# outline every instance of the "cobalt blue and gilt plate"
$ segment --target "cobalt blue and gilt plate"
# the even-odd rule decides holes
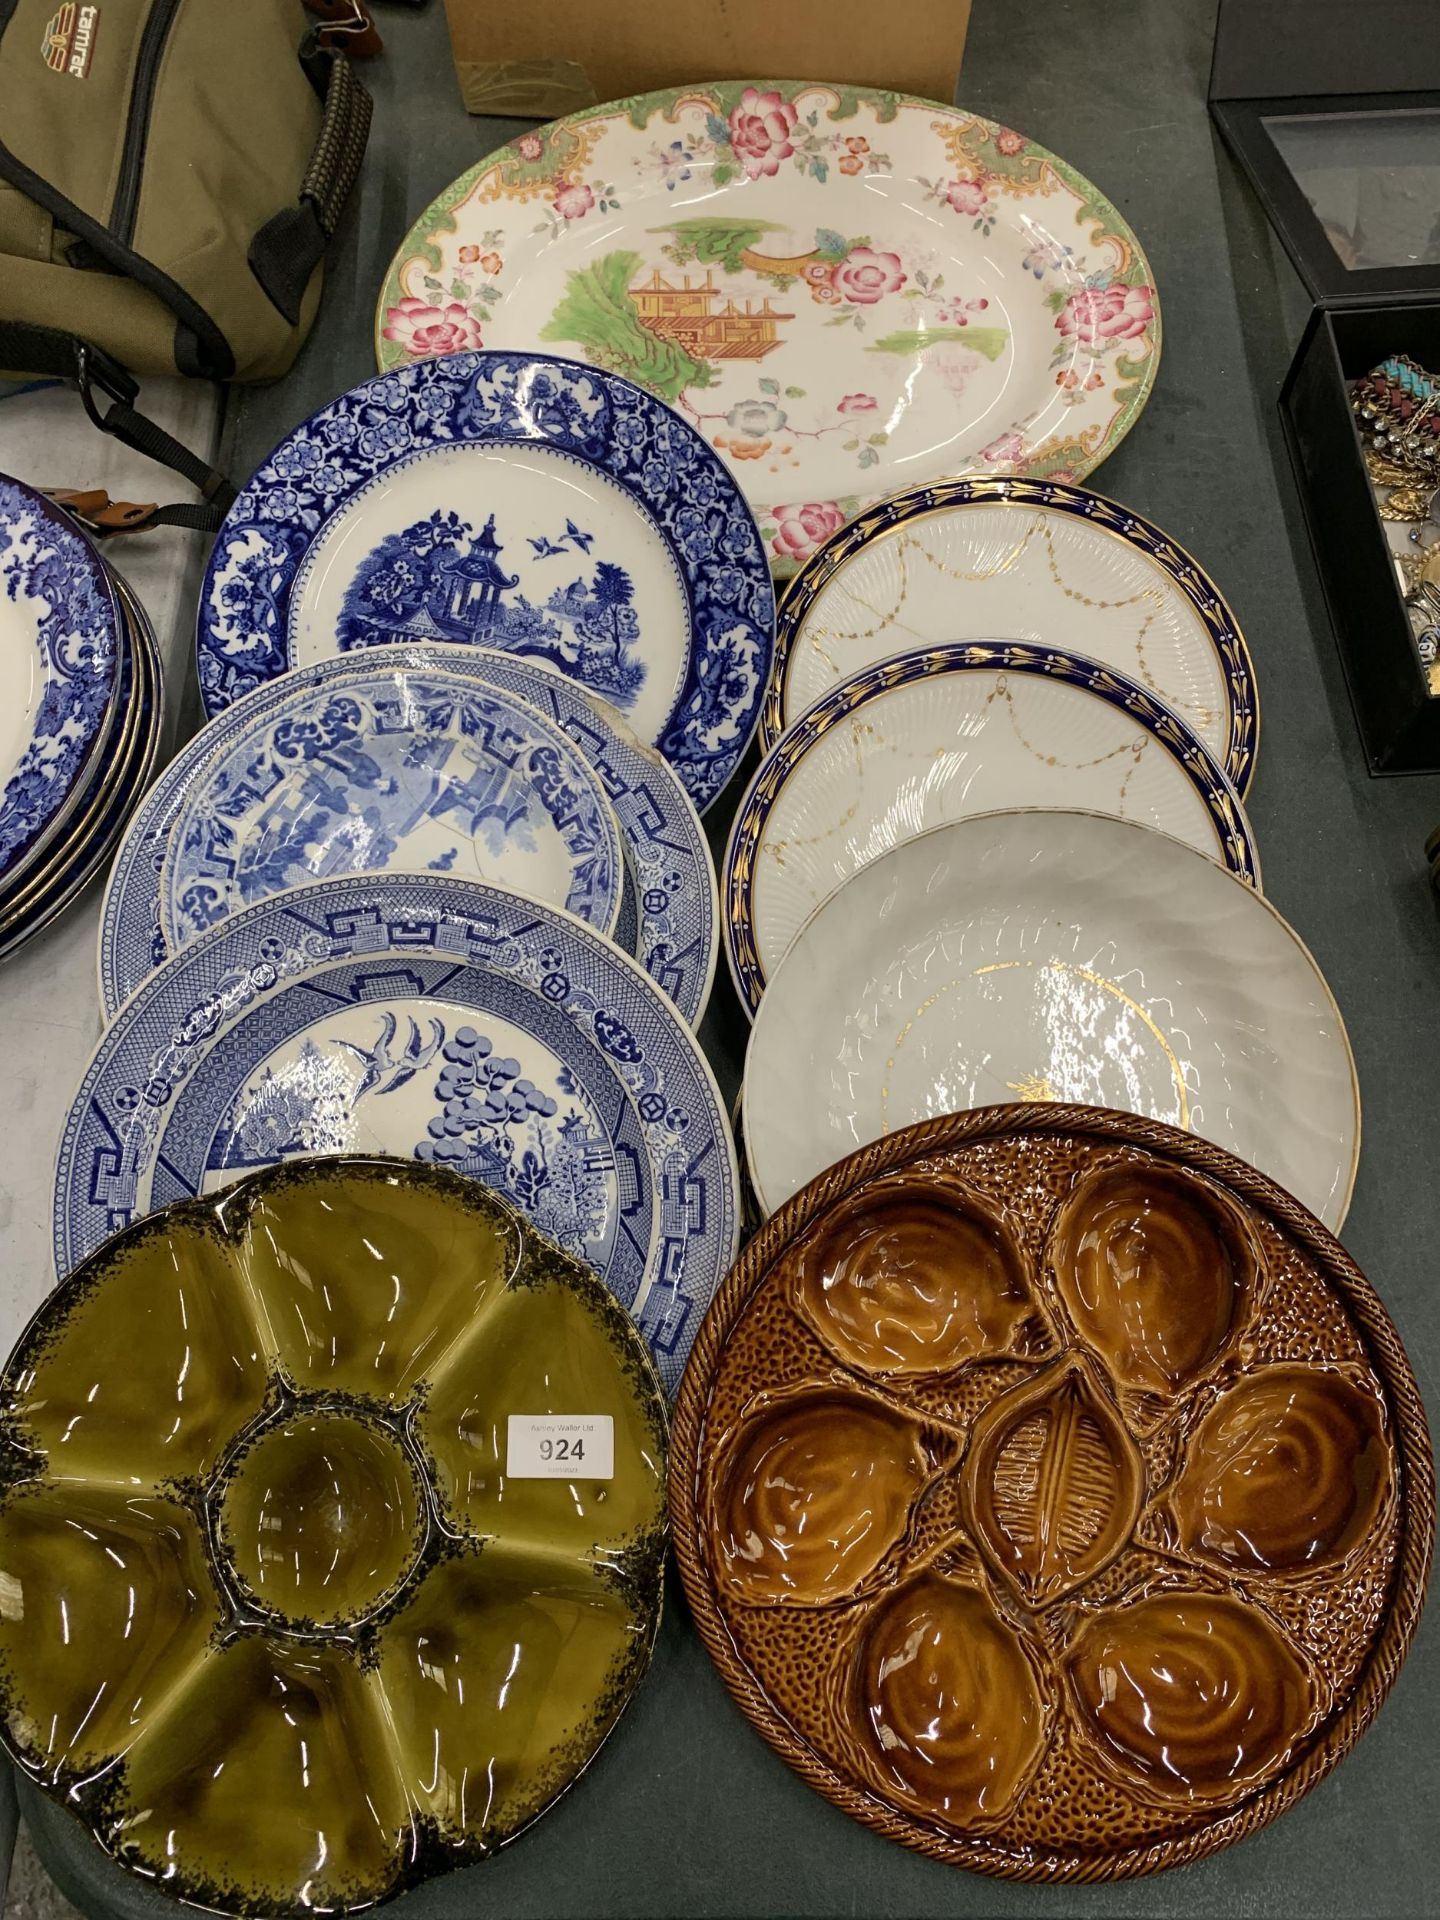
[[[244,910],[184,948],[126,1003],[99,1043],[66,1121],[57,1167],[52,1231],[57,1272],[64,1274],[117,1228],[178,1196],[216,1191],[246,1172],[303,1155],[355,1150],[431,1161],[486,1181],[602,1276],[636,1319],[672,1392],[705,1306],[736,1252],[739,1218],[734,1144],[715,1081],[694,1037],[640,966],[575,917],[470,880],[434,876],[355,876],[315,883]]]
[[[653,750],[639,746],[620,717],[552,670],[489,649],[432,645],[390,648],[368,656],[374,665],[444,671],[461,688],[504,688],[556,722],[596,772],[619,823],[626,871],[620,919],[614,938],[641,963],[692,1026],[698,1025],[710,996],[719,941],[716,883],[703,828],[676,772]],[[98,953],[100,999],[107,1021],[171,953],[160,923],[159,879],[171,831],[193,786],[213,757],[226,755],[237,739],[274,720],[291,703],[293,683],[286,678],[258,689],[230,708],[182,749],[147,796],[119,848],[102,906]],[[296,676],[302,685],[320,689],[353,673],[355,662],[343,656]]]
[[[196,629],[201,693],[210,716],[275,674],[384,641],[446,641],[484,645],[555,667],[620,709],[639,738],[658,746],[702,809],[723,789],[757,725],[773,653],[774,590],[754,517],[717,454],[685,419],[629,381],[570,362],[531,354],[478,352],[425,361],[364,382],[303,423],[267,458],[230,511],[212,552]]]
[[[0,880],[9,885],[37,857],[77,806],[115,714],[119,683],[121,615],[103,561],[69,518],[34,488],[0,474]]]
[[[316,879],[352,872],[453,872],[563,907],[603,932],[613,933],[621,910],[623,863],[618,824],[598,773],[565,731],[523,700],[492,685],[368,651],[328,665],[341,671],[287,675],[288,698],[238,719],[187,789],[168,839],[160,877],[161,924],[171,952],[242,907]]]

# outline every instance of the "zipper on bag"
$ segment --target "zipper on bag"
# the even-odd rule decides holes
[[[178,12],[181,0],[155,0],[140,39],[119,176],[108,225],[114,238],[126,246],[132,243],[158,70],[171,27]]]

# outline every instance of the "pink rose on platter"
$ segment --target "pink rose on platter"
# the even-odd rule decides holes
[[[1113,283],[1104,289],[1083,289],[1070,295],[1055,320],[1055,326],[1062,334],[1088,346],[1102,346],[1109,342],[1133,339],[1144,332],[1153,317],[1151,290],[1147,286],[1131,287]]]
[[[855,247],[833,270],[833,286],[851,303],[865,305],[875,304],[884,296],[899,289],[907,278],[897,254],[875,250],[869,247]]]
[[[527,133],[519,138],[516,144],[518,152],[523,159],[532,162],[540,158],[544,150],[544,143],[540,136],[534,133]]]
[[[1024,138],[1012,129],[1000,127],[995,136],[995,146],[1001,154],[1012,157],[1022,152],[1025,144]]]
[[[837,411],[843,415],[852,415],[877,411],[878,401],[870,394],[856,393],[844,396],[837,406]]]
[[[988,194],[985,187],[981,182],[971,179],[957,179],[951,181],[945,189],[945,197],[950,207],[958,213],[969,215],[979,215],[988,204]]]
[[[762,92],[747,86],[730,117],[730,138],[736,154],[749,178],[776,175],[781,161],[795,152],[790,138],[796,123],[796,109],[776,91]]]
[[[1013,430],[999,436],[981,450],[981,458],[989,464],[997,466],[1011,466],[1022,460],[1026,450],[1024,438],[1019,432]]]
[[[480,348],[483,344],[479,323],[459,301],[437,306],[407,295],[387,311],[383,337],[401,346],[413,358],[426,358]]]
[[[552,201],[553,209],[567,220],[581,218],[593,208],[595,201],[593,189],[587,184],[580,183],[559,188]]]
[[[781,559],[797,561],[805,559],[826,539],[844,524],[845,516],[837,502],[828,502],[779,505],[773,509],[777,530],[771,541],[774,550]]]

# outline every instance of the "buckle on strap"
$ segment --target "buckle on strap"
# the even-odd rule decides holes
[[[113,432],[108,413],[102,413],[96,399],[97,390],[115,404],[131,406],[139,395],[139,384],[130,373],[101,349],[88,342],[76,340],[74,380],[88,416],[100,431]]]

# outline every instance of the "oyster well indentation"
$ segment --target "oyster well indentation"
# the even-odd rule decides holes
[[[998,1618],[986,1596],[974,1588],[932,1571],[909,1583],[878,1606],[860,1635],[850,1676],[847,1733],[866,1775],[889,1798],[962,1830],[982,1828],[1004,1818],[1030,1778],[1048,1739],[1048,1716],[1034,1668],[1014,1631]]]
[[[1067,1668],[1081,1723],[1100,1755],[1133,1786],[1167,1801],[1226,1804],[1272,1775],[1314,1723],[1314,1684],[1300,1660],[1258,1607],[1227,1596],[1171,1591],[1099,1614],[1081,1631],[1068,1656]]]
[[[1096,1575],[1127,1542],[1140,1509],[1145,1486],[1143,1461],[1088,1360],[1074,1355],[1000,1397],[989,1406],[974,1427],[963,1473],[966,1514],[978,1545],[1029,1605],[1042,1605]]]
[[[425,1530],[425,1496],[417,1468],[397,1434],[348,1410],[321,1406],[289,1413],[246,1440],[222,1471],[223,1492],[216,1515],[216,1542],[239,1589],[259,1608],[291,1625],[335,1627],[363,1620],[391,1597],[412,1573]]]
[[[1042,1327],[1019,1249],[1002,1222],[969,1195],[929,1179],[880,1183],[843,1202],[811,1232],[797,1266],[796,1293],[800,1308],[828,1348],[844,1362],[872,1375],[894,1377],[948,1370],[980,1357],[1033,1349]]]
[[[1219,1189],[1198,1175],[1160,1165],[1129,1162],[1107,1167],[1081,1181],[1062,1208],[1051,1234],[1049,1260],[1060,1297],[1077,1331],[1123,1386],[1168,1397],[1189,1387],[1223,1351],[1250,1308],[1259,1285],[1262,1257],[1246,1217]]]
[[[735,1597],[756,1604],[814,1604],[849,1596],[875,1569],[903,1533],[913,1501],[928,1475],[929,1464],[917,1426],[878,1401],[851,1392],[819,1390],[790,1397],[747,1419],[724,1452],[712,1486],[717,1572]]]
[[[1245,1571],[1291,1571],[1344,1555],[1363,1538],[1381,1509],[1388,1478],[1388,1453],[1382,1409],[1376,1398],[1338,1372],[1302,1365],[1267,1366],[1226,1391],[1206,1412],[1187,1443],[1184,1466],[1170,1498],[1181,1542],[1211,1559]]]

